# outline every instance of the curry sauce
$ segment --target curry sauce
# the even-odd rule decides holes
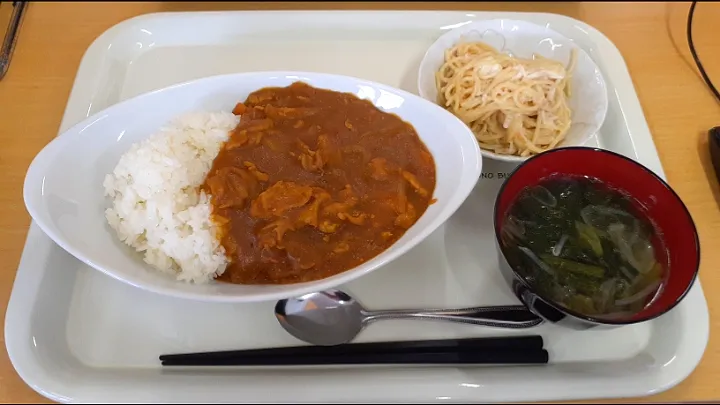
[[[370,102],[350,94],[315,88],[299,81],[285,88],[264,88],[254,92],[232,112],[240,117],[240,122],[215,159],[202,187],[211,197],[213,220],[220,228],[219,237],[230,263],[218,280],[242,284],[287,284],[322,279],[348,270],[369,260],[388,248],[414,224],[431,203],[436,180],[434,159],[413,127],[395,115],[380,111]]]

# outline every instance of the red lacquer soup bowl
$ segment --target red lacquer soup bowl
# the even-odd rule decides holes
[[[548,321],[582,329],[600,325],[612,326],[632,324],[653,319],[671,310],[683,299],[696,280],[699,268],[700,254],[699,240],[695,225],[688,210],[679,197],[667,183],[647,168],[631,159],[610,151],[586,147],[567,147],[544,152],[525,161],[509,176],[502,186],[495,203],[494,224],[501,270],[517,297],[532,311]],[[549,177],[558,176],[585,176],[599,180],[611,188],[625,192],[641,206],[644,215],[654,223],[656,230],[661,237],[668,265],[662,287],[650,303],[638,312],[610,319],[590,316],[575,312],[557,304],[528,284],[508,262],[507,250],[501,237],[505,218],[514,201],[525,188],[539,184]]]

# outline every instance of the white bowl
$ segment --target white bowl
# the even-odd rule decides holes
[[[598,67],[584,50],[579,47],[570,39],[547,27],[520,20],[494,19],[471,22],[449,31],[438,38],[427,51],[419,67],[418,90],[421,97],[436,103],[438,94],[435,82],[435,74],[444,62],[444,52],[462,39],[479,40],[517,57],[530,58],[534,53],[568,64],[571,49],[577,50],[577,62],[572,79],[572,92],[569,102],[572,113],[572,124],[564,140],[557,147],[584,145],[598,130],[605,119],[608,107],[608,96],[605,81]],[[524,161],[528,157],[502,155],[482,149],[483,156],[501,161],[518,162]]]
[[[29,213],[48,236],[76,258],[114,278],[142,289],[169,296],[215,302],[244,302],[276,300],[334,287],[364,275],[394,260],[415,246],[445,222],[463,202],[476,184],[482,169],[482,156],[472,133],[460,120],[438,106],[410,93],[384,85],[346,76],[299,72],[259,72],[216,76],[183,83],[142,95],[117,104],[86,119],[60,135],[46,146],[35,158],[28,169],[24,185],[24,200]],[[188,284],[150,268],[139,255],[120,242],[105,220],[104,211],[111,203],[103,194],[103,177],[112,171],[121,156],[132,144],[149,136],[171,119],[183,113],[200,110],[211,111],[230,110],[252,92],[263,87],[288,85],[299,80],[320,88],[353,93],[372,102],[382,110],[396,114],[413,125],[435,159],[437,180],[434,196],[437,200],[399,240],[383,253],[355,268],[323,280],[290,285],[236,285],[217,282],[202,285]]]

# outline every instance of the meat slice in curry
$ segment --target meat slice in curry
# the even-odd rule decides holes
[[[240,122],[215,159],[202,187],[212,196],[213,221],[220,227],[219,237],[231,264],[217,280],[239,284],[287,284],[321,279],[346,271],[371,259],[392,245],[417,221],[431,203],[436,180],[434,159],[412,126],[395,115],[380,111],[370,102],[349,94],[320,89],[299,82],[283,88],[264,88],[254,92],[232,112],[240,116]]]

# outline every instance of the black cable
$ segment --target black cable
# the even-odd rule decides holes
[[[720,102],[720,93],[708,76],[696,52],[692,37],[692,25],[695,7],[696,7],[697,1],[693,1],[688,12],[687,23],[687,39],[689,48],[695,63],[704,81],[714,95],[718,102]],[[708,131],[709,139],[708,145],[712,164],[718,181],[720,181],[720,126],[716,126]]]
[[[695,7],[696,7],[697,1],[692,1],[688,14],[687,21],[687,39],[689,48],[695,63],[704,81],[714,95],[718,102],[720,102],[720,92],[713,84],[711,80],[708,76],[696,52],[692,37],[692,25]]]

